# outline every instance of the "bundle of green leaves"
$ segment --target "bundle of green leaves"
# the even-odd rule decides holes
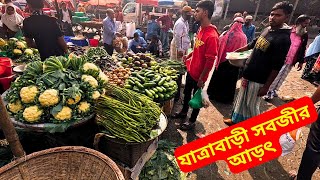
[[[186,174],[180,171],[174,156],[174,149],[176,148],[175,144],[172,143],[166,140],[160,140],[158,144],[158,148],[154,155],[151,158],[145,165],[143,170],[141,172],[139,178],[142,180],[186,180]]]

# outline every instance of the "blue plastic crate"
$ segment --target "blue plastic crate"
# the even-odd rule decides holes
[[[72,42],[71,39],[72,38],[74,37],[72,36],[64,36],[64,39],[66,43],[71,42]]]
[[[80,40],[72,40],[71,38],[71,42],[75,45],[83,47],[84,46],[88,46],[89,44],[87,40],[88,39]]]

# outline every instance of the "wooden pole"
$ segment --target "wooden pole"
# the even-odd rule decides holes
[[[226,20],[227,15],[230,3],[230,0],[227,2],[227,4],[224,16],[224,20]]]
[[[262,0],[258,0],[255,12],[253,21],[257,21],[256,20],[259,9],[261,1]]]
[[[1,95],[0,97],[0,126],[8,142],[12,152],[15,157],[22,157],[26,154],[25,153],[19,140],[18,134],[17,133],[10,119],[4,104]]]
[[[294,14],[299,2],[299,0],[296,0],[294,6],[293,10],[290,16],[289,23],[290,25]]]

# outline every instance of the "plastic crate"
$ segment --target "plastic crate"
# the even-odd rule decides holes
[[[75,14],[74,12],[75,16],[79,17],[83,17],[85,15],[84,12],[75,12]]]

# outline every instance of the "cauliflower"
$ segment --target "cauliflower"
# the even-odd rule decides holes
[[[59,113],[58,113],[53,117],[58,120],[63,121],[71,119],[72,115],[72,109],[66,106],[64,106]]]
[[[21,100],[23,103],[30,103],[34,102],[35,98],[39,92],[37,87],[35,86],[27,86],[29,87],[24,87],[20,90],[20,94]]]
[[[91,107],[90,103],[89,103],[85,101],[84,102],[80,102],[80,104],[78,106],[78,112],[81,113],[85,113],[89,112],[89,111]]]
[[[94,64],[92,63],[86,63],[83,65],[83,69],[85,73],[86,72],[90,70],[97,71],[99,72],[100,69]]]
[[[27,49],[23,52],[28,55],[33,55],[33,53],[32,49]]]
[[[13,103],[9,103],[8,106],[9,111],[13,113],[18,113],[21,109],[22,111],[23,107],[21,103],[21,101],[17,100],[19,101],[17,101]]]
[[[94,91],[92,95],[92,99],[96,100],[97,99],[101,96],[100,92],[98,91]]]
[[[42,116],[43,112],[38,106],[34,105],[35,106],[31,106],[26,108],[23,113],[23,117],[27,122],[31,123],[38,122],[36,121],[40,120],[41,116]]]
[[[55,105],[59,103],[59,94],[58,90],[52,89],[47,89],[49,90],[45,90],[41,95],[40,93],[39,100],[39,101],[41,105],[46,107]]]
[[[109,80],[107,76],[101,71],[100,72],[98,77],[99,79],[102,83],[102,84],[106,84]]]
[[[81,94],[78,94],[74,97],[76,98],[70,98],[67,100],[67,104],[72,105],[77,104],[81,99]]]
[[[85,82],[87,82],[94,88],[98,87],[98,82],[93,76],[87,75],[82,75],[82,78],[81,79]]]

